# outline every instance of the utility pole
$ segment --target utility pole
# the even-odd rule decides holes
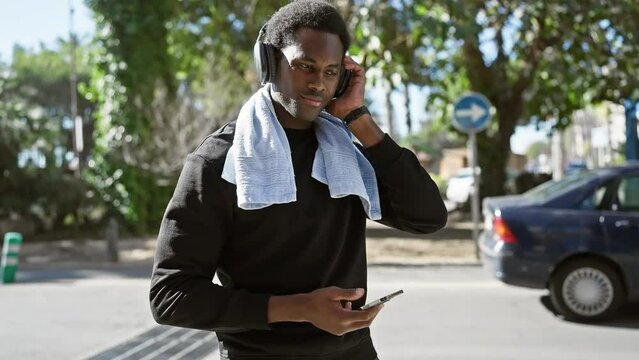
[[[639,102],[633,99],[627,99],[624,103],[626,119],[626,159],[627,161],[639,159],[639,137],[637,131],[637,122],[638,117],[637,113]]]
[[[410,100],[409,87],[407,82],[405,82],[404,85],[404,94],[406,117],[407,135],[411,135],[412,131],[412,122],[410,104]]]
[[[81,154],[83,150],[83,124],[81,116],[78,116],[77,95],[76,53],[76,36],[74,32],[74,10],[73,0],[69,0],[69,26],[70,48],[70,103],[71,117],[74,125],[73,128],[74,164],[74,172],[78,177],[80,174],[82,161],[81,158]]]
[[[564,160],[563,135],[561,130],[555,129],[552,136],[551,141],[551,152],[552,170],[553,180],[558,180],[563,178],[564,172],[563,173]]]

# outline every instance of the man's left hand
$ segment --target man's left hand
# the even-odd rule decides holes
[[[343,119],[352,111],[364,105],[365,86],[366,80],[364,67],[359,64],[350,57],[346,55],[343,59],[343,65],[345,69],[351,71],[351,78],[345,92],[339,97],[330,102],[326,109],[329,113],[338,118]]]

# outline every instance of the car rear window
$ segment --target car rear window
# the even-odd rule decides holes
[[[557,181],[552,180],[544,183],[522,194],[526,199],[531,201],[544,200],[550,197],[578,187],[582,186],[596,178],[608,175],[612,173],[610,170],[604,169],[598,169],[590,171],[574,174]]]

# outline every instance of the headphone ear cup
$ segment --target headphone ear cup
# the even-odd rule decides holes
[[[274,46],[270,44],[262,44],[264,51],[267,65],[268,69],[268,72],[266,76],[266,82],[274,82],[276,78],[277,70],[277,57],[276,55],[278,50]]]
[[[254,61],[256,68],[256,73],[257,77],[262,85],[265,85],[268,78],[268,62],[265,54],[266,52],[264,48],[264,44],[257,40],[254,46]]]
[[[254,46],[254,60],[256,68],[256,72],[262,86],[266,84],[266,83],[274,81],[276,72],[276,50],[274,46],[257,41]]]
[[[352,75],[350,70],[345,70],[347,69],[342,68],[338,85],[334,97],[336,98],[342,95],[346,90],[349,84]]]

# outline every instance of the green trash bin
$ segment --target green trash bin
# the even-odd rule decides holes
[[[18,263],[20,251],[23,240],[21,233],[11,232],[5,234],[1,260],[0,263],[0,269],[1,279],[3,283],[14,283],[18,267]]]

